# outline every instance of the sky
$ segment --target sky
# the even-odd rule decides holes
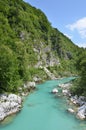
[[[59,31],[60,31],[69,38],[77,45],[81,47],[86,47],[86,0],[23,0],[26,2],[37,8],[42,10],[44,12],[52,26],[55,28],[59,29]]]

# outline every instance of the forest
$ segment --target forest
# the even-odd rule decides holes
[[[86,95],[86,49],[84,48],[80,48],[73,43],[72,41],[56,28],[52,27],[51,23],[48,21],[47,17],[41,10],[31,6],[30,4],[26,3],[22,0],[0,0],[0,93],[7,92],[17,92],[18,87],[22,85],[25,82],[33,79],[34,75],[35,76],[41,77],[44,81],[45,80],[49,78],[40,66],[44,67],[45,66],[53,73],[54,73],[56,77],[58,77],[76,75],[79,77],[75,82],[73,87],[72,88],[72,93],[80,95],[78,94]],[[49,62],[53,62],[53,58],[55,62],[54,63],[52,67]],[[40,63],[40,65],[36,64]]]

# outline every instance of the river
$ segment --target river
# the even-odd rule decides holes
[[[58,98],[54,95],[50,93],[53,88],[57,86],[57,85],[61,83],[65,83],[70,81],[74,78],[72,77],[68,78],[66,78],[58,80],[54,80],[46,81],[45,83],[38,85],[37,86],[38,89],[32,93],[28,96],[26,98],[24,102],[22,110],[17,115],[17,116],[12,117],[8,118],[3,122],[0,125],[0,130],[86,130],[86,121],[83,121],[79,120],[73,115],[69,113],[68,114],[66,110],[68,106],[68,105],[65,98]]]

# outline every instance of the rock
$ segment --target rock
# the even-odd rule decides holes
[[[67,84],[59,84],[58,86],[65,89],[69,89],[71,85],[70,83],[65,83]]]
[[[72,103],[77,105],[80,106],[84,105],[86,101],[86,98],[83,96],[78,97],[76,94],[74,97],[73,95],[70,99]]]
[[[26,89],[28,88],[26,84],[25,83],[23,87]]]
[[[51,92],[55,94],[56,93],[58,93],[58,89],[56,88],[54,88]]]
[[[5,96],[7,95],[0,95],[1,102],[0,103],[0,121],[1,121],[7,116],[11,114],[15,113],[19,111],[21,107],[22,101],[21,97],[17,96],[19,95],[12,94],[8,94],[10,95]]]
[[[80,119],[84,120],[82,119],[86,119],[86,102],[84,105],[78,108],[78,112],[77,115]]]
[[[60,84],[57,86],[62,87],[63,87],[64,84]]]
[[[78,104],[78,96],[76,94],[74,97],[73,95],[70,99],[73,104]]]
[[[0,112],[0,121],[4,119],[6,116],[7,115],[3,112]]]
[[[56,79],[55,75],[49,71],[45,66],[44,69],[44,70],[47,75],[52,79]]]
[[[62,89],[62,91],[63,95],[68,96],[70,97],[70,101],[74,104],[77,105],[78,108],[79,109],[74,111],[72,108],[68,108],[67,111],[71,113],[75,113],[76,112],[77,117],[82,120],[86,119],[86,97],[82,96],[80,96],[78,97],[77,95],[73,96],[72,97],[69,89],[71,84],[59,84],[59,87],[63,88]]]
[[[71,108],[68,108],[67,111],[71,113],[72,113],[76,112]]]
[[[82,120],[86,119],[86,97],[82,96],[79,96],[79,98],[76,94],[75,96],[73,96],[69,99],[73,102],[72,103],[79,106],[77,112],[77,117]]]
[[[26,82],[28,83],[24,84],[24,87],[29,88],[36,88],[36,86],[35,82]]]
[[[63,89],[65,90],[62,90],[63,95],[65,95],[65,96],[69,94],[68,90],[67,89]]]
[[[21,86],[20,88],[19,86],[18,91],[20,93],[23,91]]]
[[[27,97],[28,93],[23,93],[25,92],[21,93],[21,96],[25,97],[26,95]]]
[[[79,96],[78,100],[77,101],[78,105],[80,106],[84,105],[86,101],[86,97],[82,96]]]
[[[7,100],[8,95],[6,94],[1,94],[0,97],[0,101],[4,101]]]
[[[22,100],[20,99],[22,98],[14,94],[10,94],[8,97],[8,101],[9,101],[13,102],[11,101],[16,102],[19,104],[21,104]]]
[[[42,79],[38,77],[34,77],[33,79],[35,83],[36,81],[36,83],[42,81]]]

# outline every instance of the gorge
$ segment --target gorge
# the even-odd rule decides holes
[[[0,130],[21,130],[25,129],[36,130],[54,130],[58,129],[63,130],[86,130],[86,121],[82,121],[76,118],[75,116],[68,113],[67,112],[68,105],[66,101],[66,97],[64,98],[60,98],[55,96],[50,93],[53,88],[57,86],[61,83],[71,82],[72,78],[62,78],[64,77],[77,76],[81,77],[78,82],[77,79],[71,91],[75,97],[71,99],[75,102],[79,99],[74,95],[82,96],[86,96],[86,48],[81,48],[77,46],[66,36],[56,28],[52,27],[52,26],[48,20],[46,15],[39,9],[37,9],[29,4],[24,2],[23,0],[0,0],[0,96],[5,94],[6,96],[0,99],[0,114],[1,118],[5,119],[0,125]],[[29,93],[31,84],[33,88],[35,86],[35,82],[40,83],[37,86],[37,90],[32,93],[28,96],[26,98],[24,102],[23,107],[21,107],[21,102],[22,102],[21,98]],[[10,124],[10,117],[4,118],[10,113],[10,109],[14,113],[18,111],[20,111],[16,116],[12,119]],[[6,105],[9,105],[10,103],[11,107],[6,108]],[[8,103],[5,105],[6,101]],[[18,108],[16,111],[16,107]],[[21,112],[20,107],[22,109]],[[63,91],[66,92],[68,91]],[[3,116],[2,114],[3,111]],[[29,85],[30,82],[30,86]]]

